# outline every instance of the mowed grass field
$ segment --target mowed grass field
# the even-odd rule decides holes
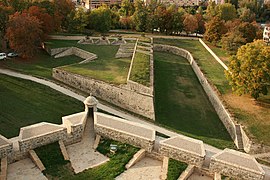
[[[231,88],[224,74],[224,70],[222,67],[200,43],[200,42],[196,40],[172,39],[155,39],[154,43],[160,43],[167,44],[183,48],[191,52],[201,69],[205,74],[212,84],[216,86],[226,103],[230,111],[233,115],[236,121],[244,126],[247,134],[251,138],[253,142],[262,143],[266,145],[270,146],[270,95],[262,96],[256,102],[248,95],[239,96],[232,93]],[[219,48],[210,46],[217,55],[228,60],[228,54],[223,50]],[[230,62],[225,61],[226,64]]]
[[[230,147],[234,147],[233,143],[227,131],[214,110],[191,67],[186,59],[172,54],[160,52],[154,52],[155,70],[155,100],[156,122],[177,130],[181,133],[192,137],[200,139],[207,143],[220,148]]]
[[[52,69],[55,67],[71,64],[80,62],[82,59],[76,56],[69,56],[56,59],[52,57],[46,52],[42,50],[39,50],[37,55],[34,57],[30,59],[13,58],[5,60],[6,61],[0,61],[0,67],[8,68],[23,73],[48,79],[52,79]]]
[[[47,44],[53,48],[75,46],[95,54],[99,57],[98,58],[88,63],[82,64],[74,64],[62,67],[61,68],[70,72],[78,74],[92,78],[115,84],[121,84],[126,83],[126,81],[131,60],[131,58],[115,58],[115,54],[117,53],[119,46],[111,45],[97,45],[85,44],[87,45],[78,44],[77,41],[59,40],[52,40]]]
[[[84,107],[83,103],[50,88],[30,81],[7,76],[4,75],[0,75],[0,134],[8,138],[14,137],[19,135],[20,128],[25,126],[44,121],[53,123],[62,124],[62,116],[72,114],[78,112],[83,111]]]

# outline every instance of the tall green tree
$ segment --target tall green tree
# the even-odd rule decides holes
[[[249,9],[245,7],[241,8],[240,8],[236,11],[238,11],[239,19],[240,19],[245,22],[252,22],[256,20],[256,14]]]
[[[92,10],[89,17],[89,25],[90,29],[94,29],[96,31],[101,33],[105,33],[109,31],[111,29],[112,19],[111,15],[111,11],[106,5],[102,5],[104,6],[101,6],[97,9]]]
[[[250,94],[253,98],[257,99],[260,95],[264,95],[268,94],[268,89],[270,85],[270,46],[267,46],[262,40],[258,40],[247,44],[238,49],[237,55],[232,57],[229,66],[229,70],[225,72],[233,91],[240,95],[245,94]]]
[[[85,12],[83,8],[78,8],[77,10],[73,10],[68,16],[68,31],[71,32],[81,33],[84,32],[85,28],[87,25],[89,17],[87,16],[89,16],[88,12]]]
[[[233,5],[229,3],[223,3],[225,4],[221,4],[216,7],[216,10],[217,14],[221,19],[226,21],[234,19],[237,17],[236,9],[235,9],[234,5]]]
[[[135,27],[137,31],[145,32],[146,31],[148,26],[147,24],[148,14],[149,16],[147,8],[143,1],[139,0],[136,0],[135,3],[135,11],[133,15],[133,20],[136,27]]]

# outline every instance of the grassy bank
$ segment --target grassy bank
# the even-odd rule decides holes
[[[80,102],[72,98],[45,86],[29,81],[3,75],[0,75],[0,97],[1,101],[0,106],[0,133],[8,138],[14,137],[19,135],[19,128],[36,123],[45,121],[46,122],[61,124],[62,120],[61,117],[67,115],[82,111],[83,109],[83,103]]]
[[[212,84],[214,84],[221,93],[223,100],[225,100],[231,113],[234,115],[236,121],[241,124],[244,125],[247,133],[253,142],[262,143],[266,145],[270,145],[270,106],[270,95],[259,97],[258,101],[254,101],[249,95],[240,96],[233,94],[226,78],[224,75],[224,69],[218,63],[198,41],[194,40],[159,39],[155,39],[155,43],[162,43],[171,45],[179,47],[186,49],[191,52],[195,59],[198,63],[201,69],[205,74]],[[212,47],[210,44],[210,48],[219,56],[224,57],[228,57],[227,53],[222,50],[218,48]]]
[[[146,86],[150,86],[150,55],[138,52],[136,52],[134,58],[132,67],[130,77],[131,80],[144,85]]]
[[[155,67],[155,100],[156,122],[161,124],[167,127],[172,128],[183,134],[200,139],[207,143],[220,148],[230,147],[234,147],[230,137],[224,126],[218,117],[214,109],[209,101],[196,76],[187,60],[181,57],[172,54],[156,52],[154,53]]]

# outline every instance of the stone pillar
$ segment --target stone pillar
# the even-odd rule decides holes
[[[97,111],[97,107],[98,101],[95,97],[90,94],[91,95],[87,97],[84,102],[85,106],[85,113],[86,111],[89,117],[90,114],[93,118],[93,113]]]

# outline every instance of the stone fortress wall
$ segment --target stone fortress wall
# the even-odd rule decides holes
[[[48,123],[40,123],[22,128],[17,142],[12,142],[0,135],[0,146],[1,158],[9,157],[8,158],[9,163],[19,159],[19,154],[29,153],[30,150],[48,144],[62,140],[66,144],[72,144],[81,140],[85,125],[87,120],[93,120],[92,118],[88,118],[88,116],[92,116],[90,113],[89,108],[94,108],[94,129],[96,134],[105,137],[133,145],[137,147],[145,149],[149,153],[158,153],[164,156],[179,160],[198,167],[202,167],[206,158],[206,152],[202,141],[190,138],[180,135],[164,139],[160,141],[156,136],[156,131],[149,126],[134,122],[102,113],[96,111],[97,102],[95,105],[90,99],[90,105],[85,102],[86,108],[85,112],[78,113],[68,116],[63,117],[63,124],[59,125]],[[237,178],[251,180],[264,180],[265,173],[261,166],[257,162],[254,157],[244,153],[228,149],[225,150],[213,155],[210,160],[209,172],[214,173],[221,173],[224,175]],[[19,144],[19,148],[17,149],[15,144]],[[154,150],[154,146],[159,147]]]
[[[154,106],[153,97],[147,94],[139,93],[131,90],[124,85],[117,85],[106,83],[102,81],[97,80],[76,74],[71,73],[60,68],[53,68],[53,78],[70,85],[71,86],[93,95],[101,99],[127,110],[138,114],[146,117],[150,119],[154,119]]]
[[[80,90],[84,92],[92,93],[95,96],[103,100],[125,109],[129,111],[146,117],[150,119],[155,120],[154,104],[153,89],[153,56],[153,52],[152,48],[153,40],[151,37],[150,64],[150,82],[151,86],[147,87],[129,79],[129,74],[128,76],[126,84],[118,85],[111,84],[101,81],[71,73],[62,69],[59,67],[53,69],[52,76],[56,79]],[[74,51],[74,48],[72,50],[64,48],[58,49],[51,49],[50,52],[54,53],[55,57],[60,57],[64,55],[68,55]],[[133,55],[131,63],[130,70],[132,67],[132,63],[134,56],[136,52],[137,43],[136,43],[133,51]],[[55,53],[61,53],[56,55]]]
[[[215,92],[205,76],[202,72],[191,54],[191,53],[184,49],[173,46],[156,44],[155,46],[154,44],[154,50],[157,51],[162,51],[172,53],[183,57],[186,58],[192,67],[198,79],[213,106],[217,113],[220,119],[226,128],[237,147],[241,149],[240,144],[240,140],[243,144],[243,149],[247,152],[248,152],[251,144],[251,142],[245,133],[242,127],[240,125],[241,137],[237,136],[237,129],[232,116],[223,104],[222,100],[221,100],[216,92]]]

